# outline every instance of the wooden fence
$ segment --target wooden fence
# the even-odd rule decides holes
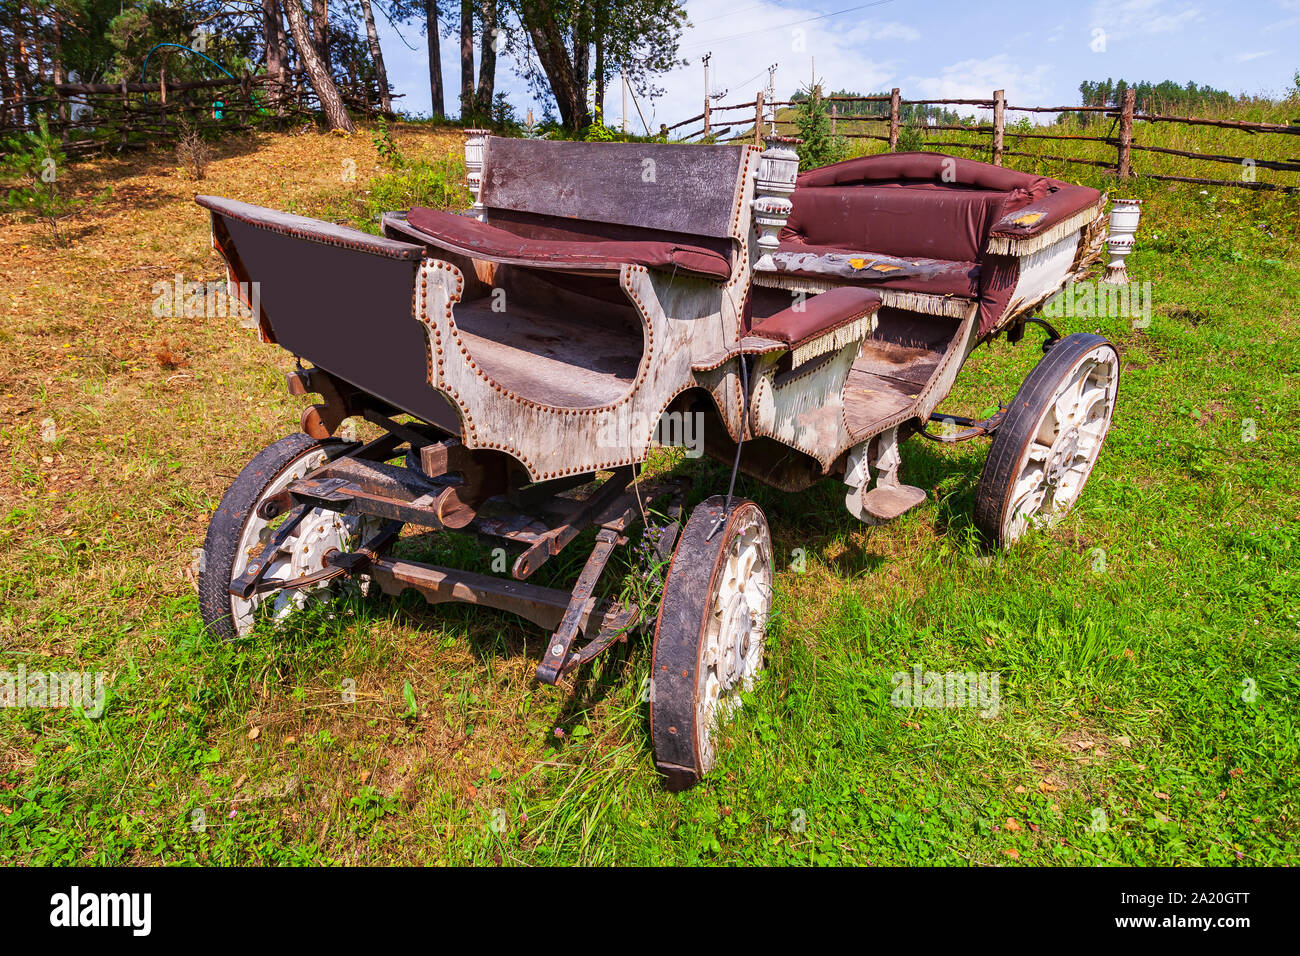
[[[1251,133],[1300,136],[1300,118],[1285,124],[1151,114],[1136,111],[1136,90],[1126,89],[1118,106],[1008,106],[1004,90],[995,91],[991,99],[952,99],[904,100],[897,87],[887,96],[827,96],[832,112],[832,131],[845,138],[885,141],[892,152],[898,148],[903,106],[971,106],[992,110],[992,123],[957,124],[947,123],[918,125],[922,131],[957,131],[991,135],[990,144],[926,140],[926,147],[973,149],[987,152],[993,165],[1003,165],[1005,157],[1018,156],[1098,167],[1112,171],[1123,181],[1134,175],[1133,153],[1142,152],[1238,166],[1300,173],[1300,160],[1276,160],[1206,153],[1141,144],[1133,137],[1136,123],[1165,123],[1210,126]],[[720,137],[734,127],[717,127],[713,114],[738,110],[753,110],[754,132],[729,138],[727,142],[751,139],[760,144],[768,110],[784,106],[800,106],[800,101],[765,101],[761,91],[752,102],[730,105],[705,104],[704,112],[672,125],[659,128],[662,135],[703,120],[703,127],[678,138],[686,140],[709,135]],[[1111,133],[1101,136],[1053,133],[1050,127],[1037,127],[1032,131],[1006,127],[1007,112],[1092,114],[1113,119]],[[1026,152],[1007,148],[1007,139],[1082,141],[1110,144],[1116,152],[1114,161]],[[1261,190],[1300,191],[1298,186],[1259,182],[1245,178],[1234,180],[1181,176],[1142,172],[1143,178],[1219,186],[1232,186]],[[889,103],[888,115],[838,115],[838,103]],[[845,120],[888,123],[888,133],[838,132],[838,122]]]
[[[281,76],[251,75],[169,83],[164,72],[157,82],[83,83],[49,83],[45,94],[5,103],[9,121],[3,131],[25,132],[37,129],[36,114],[44,114],[50,130],[61,138],[65,154],[77,155],[103,148],[142,145],[178,134],[184,126],[231,131],[267,124],[278,128],[313,118],[316,100],[300,71],[291,71]],[[349,107],[359,112],[374,112],[378,107],[363,91],[343,89],[342,94]]]

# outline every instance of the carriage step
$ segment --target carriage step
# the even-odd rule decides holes
[[[906,485],[898,485],[891,487],[877,487],[866,492],[862,498],[863,509],[877,520],[886,521],[896,518],[924,502],[927,496],[925,491],[918,487]]]

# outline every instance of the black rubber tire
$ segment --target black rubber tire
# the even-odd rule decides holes
[[[1076,333],[1063,338],[1050,349],[1024,380],[994,437],[976,492],[974,521],[988,546],[1005,548],[1015,542],[1004,538],[1006,512],[1011,504],[1012,490],[1020,472],[1021,460],[1061,382],[1088,353],[1100,346],[1107,346],[1114,352],[1114,346],[1102,336],[1089,333]],[[1117,352],[1116,375],[1119,368]]]
[[[731,514],[712,539],[708,537],[720,515],[725,514],[726,496],[713,496],[695,507],[685,527],[669,566],[655,632],[651,666],[650,725],[656,767],[664,777],[667,789],[678,791],[694,786],[706,771],[698,743],[696,706],[704,673],[701,660],[706,626],[718,587],[718,577],[732,540],[753,514],[761,524],[771,559],[771,539],[765,516],[757,504],[747,499],[733,499]]]
[[[210,634],[228,642],[238,636],[231,614],[231,597],[229,592],[235,561],[235,551],[254,507],[266,489],[299,459],[325,446],[345,446],[349,444],[336,439],[316,440],[302,433],[295,433],[273,443],[257,454],[239,474],[223,497],[209,524],[204,543],[198,579],[200,614]]]

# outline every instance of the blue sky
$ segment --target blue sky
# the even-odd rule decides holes
[[[691,63],[660,78],[665,95],[641,106],[652,129],[701,112],[703,91],[702,53],[712,52],[712,90],[728,89],[727,103],[747,101],[766,80],[767,65],[777,62],[776,90],[782,100],[815,72],[828,88],[864,91],[900,87],[905,98],[977,98],[1004,88],[1012,105],[1076,104],[1078,84],[1084,79],[1191,80],[1236,92],[1282,94],[1300,66],[1300,0],[1246,0],[1212,4],[1206,0],[1007,0],[990,4],[949,0],[891,0],[863,7],[866,0],[791,2],[744,0],[690,0],[686,6],[693,24],[683,35],[681,54]],[[397,104],[411,113],[428,113],[430,103],[424,38],[417,23],[400,26],[410,50],[382,18],[379,27],[391,82],[404,97]],[[499,63],[497,89],[508,93],[521,114],[531,104],[540,113],[507,54]],[[458,42],[446,38],[441,45],[447,108],[455,113],[459,86]],[[606,102],[608,123],[617,125],[622,101],[614,83]],[[641,125],[629,104],[632,129]]]

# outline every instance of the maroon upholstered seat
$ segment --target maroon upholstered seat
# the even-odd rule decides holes
[[[577,240],[567,240],[529,237],[468,217],[421,207],[413,207],[406,216],[408,224],[428,239],[431,244],[472,257],[520,265],[552,269],[616,271],[623,263],[677,271],[724,280],[730,276],[731,264],[728,258],[716,250],[672,240],[641,239],[618,240],[592,236]]]
[[[904,258],[859,250],[854,251],[838,245],[813,245],[799,242],[781,243],[777,264],[777,274],[790,273],[810,277],[820,277],[906,292],[915,292],[944,296],[956,296],[974,299],[980,294],[980,265],[977,261],[950,260],[918,257]]]
[[[981,331],[993,328],[1008,303],[1019,272],[1016,258],[988,253],[990,238],[1029,239],[1100,202],[1100,192],[1035,175],[937,153],[891,153],[864,157],[805,172],[798,177],[791,216],[782,231],[776,261],[777,271],[899,291],[964,297],[979,301]]]
[[[797,305],[787,308],[761,320],[750,330],[753,336],[781,342],[793,349],[818,337],[876,312],[881,307],[881,299],[878,293],[870,289],[843,286],[808,298]]]

